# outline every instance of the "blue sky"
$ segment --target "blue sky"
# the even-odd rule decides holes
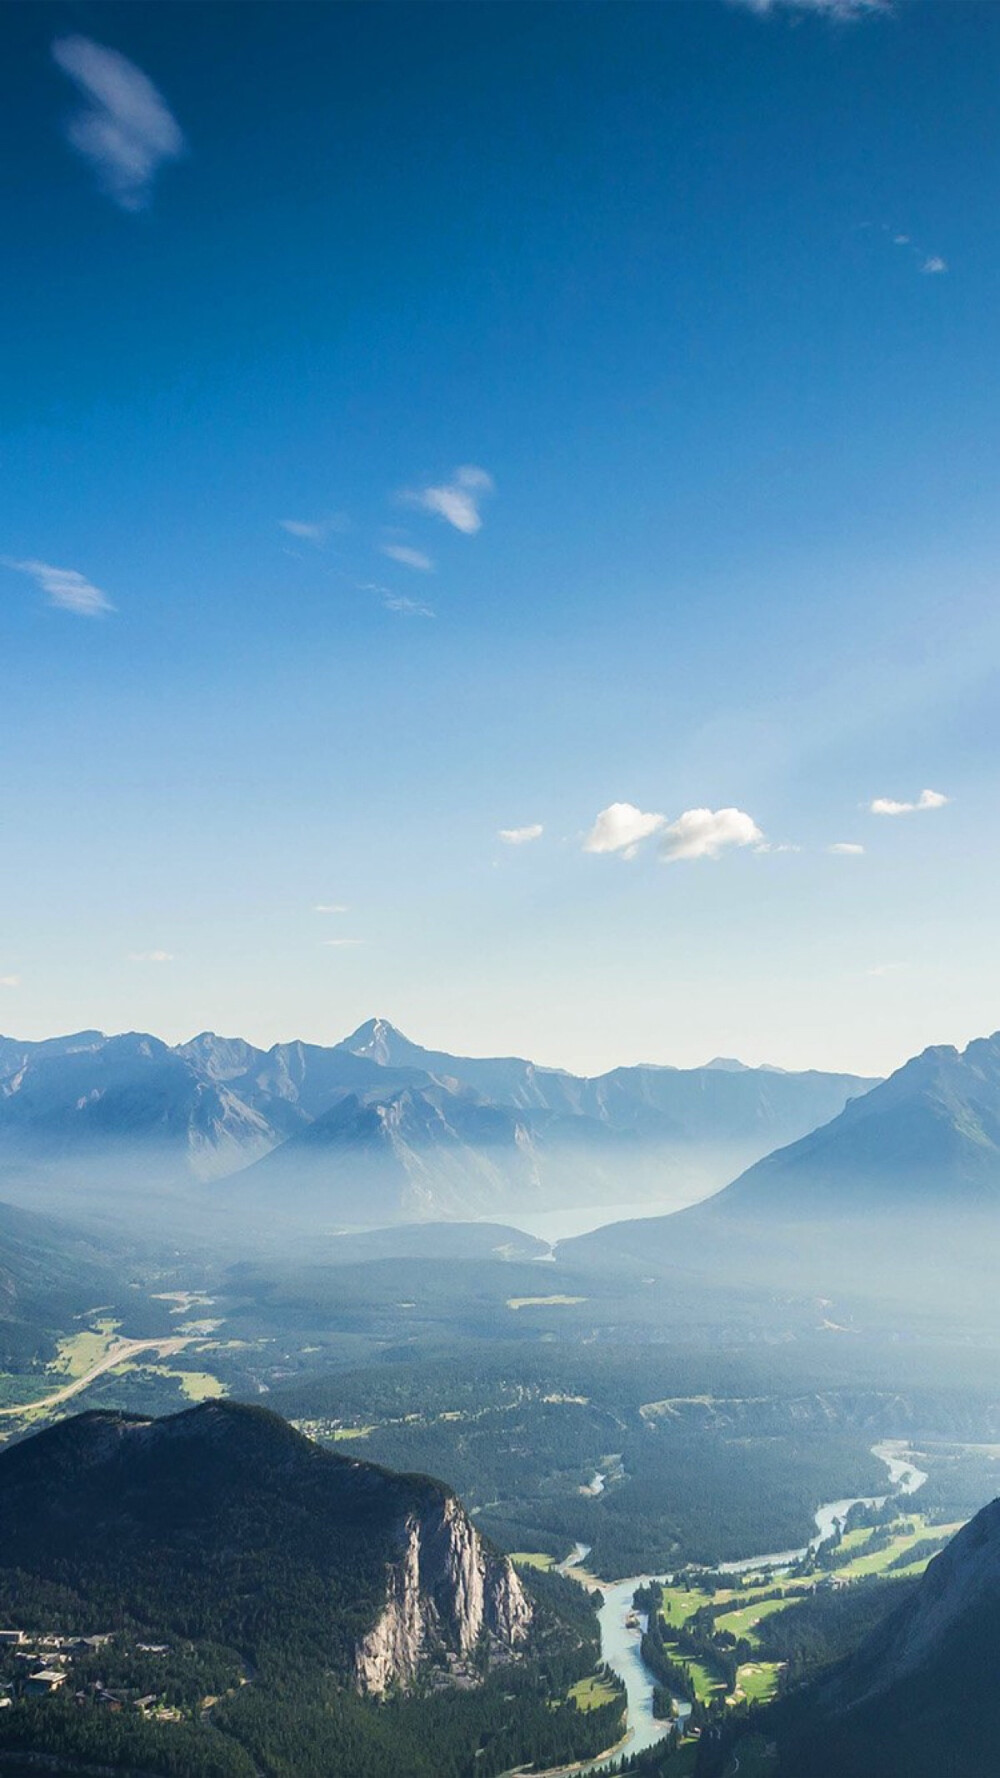
[[[1000,6],[708,0],[609,6],[13,4],[2,19],[4,276],[0,290],[1,1029],[32,1037],[83,1025],[331,1041],[376,1011],[425,1041],[475,1052],[515,1051],[588,1071],[639,1059],[691,1064],[719,1052],[783,1064],[885,1070],[929,1041],[962,1041],[1000,1025],[997,519]]]

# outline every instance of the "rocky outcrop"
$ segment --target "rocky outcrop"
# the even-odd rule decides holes
[[[487,1549],[458,1500],[445,1494],[420,1516],[409,1515],[404,1523],[401,1556],[389,1569],[386,1603],[376,1623],[357,1648],[355,1670],[359,1690],[381,1697],[392,1685],[411,1686],[423,1660],[438,1649],[462,1658],[472,1653],[484,1635],[493,1658],[510,1658],[527,1637],[533,1611],[509,1559]]]

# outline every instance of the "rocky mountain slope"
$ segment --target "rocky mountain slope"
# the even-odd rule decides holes
[[[1000,1652],[1000,1501],[995,1501],[976,1516],[931,1563],[919,1586],[835,1672],[815,1683],[774,1713],[773,1726],[780,1742],[780,1778],[894,1778],[980,1778],[993,1769],[1000,1740],[1000,1696],[995,1681]]]
[[[0,1600],[9,1619],[34,1595],[42,1615],[55,1608],[93,1626],[130,1621],[156,1641],[203,1639],[235,1646],[259,1669],[292,1656],[304,1666],[330,1665],[367,1694],[410,1685],[427,1657],[467,1657],[484,1637],[495,1659],[511,1658],[526,1639],[533,1612],[510,1562],[484,1545],[457,1499],[442,1485],[422,1477],[405,1477],[320,1449],[266,1410],[213,1401],[164,1420],[142,1420],[115,1413],[89,1413],[67,1420],[0,1454]]]

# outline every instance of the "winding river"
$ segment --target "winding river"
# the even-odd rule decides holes
[[[641,1657],[640,1646],[645,1619],[640,1617],[636,1626],[632,1602],[635,1589],[656,1576],[637,1575],[612,1583],[600,1582],[584,1568],[590,1547],[579,1542],[560,1569],[573,1574],[590,1587],[599,1586],[604,1601],[599,1613],[602,1661],[620,1677],[626,1688],[628,1733],[612,1753],[564,1770],[579,1778],[605,1769],[613,1760],[645,1750],[664,1737],[669,1725],[652,1716],[654,1679]],[[717,1572],[737,1575],[761,1568],[791,1566],[829,1537],[853,1505],[881,1506],[889,1494],[872,1497],[852,1497],[822,1504],[815,1514],[816,1531],[808,1546],[718,1565]],[[902,1441],[885,1441],[872,1447],[872,1454],[886,1465],[891,1492],[903,1495],[914,1494],[928,1478],[912,1461]],[[689,1712],[690,1707],[681,1700],[675,1700],[681,1721]],[[558,1778],[553,1772],[542,1778]]]

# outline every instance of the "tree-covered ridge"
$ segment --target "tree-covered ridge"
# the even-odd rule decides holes
[[[529,1645],[499,1669],[485,1636],[468,1657],[469,1678],[456,1690],[445,1649],[430,1646],[413,1688],[378,1705],[356,1693],[354,1653],[382,1610],[408,1525],[461,1507],[445,1486],[424,1476],[402,1475],[322,1449],[267,1410],[216,1401],[159,1422],[119,1413],[85,1413],[0,1453],[0,1620],[33,1633],[111,1633],[101,1677],[115,1684],[122,1709],[102,1708],[91,1683],[93,1660],[74,1661],[59,1695],[33,1700],[15,1679],[13,1707],[0,1711],[0,1747],[192,1778],[228,1778],[254,1771],[274,1778],[345,1777],[488,1777],[530,1757],[551,1764],[599,1750],[617,1737],[620,1702],[584,1714],[567,1696],[575,1682],[593,1670],[598,1654],[597,1623],[584,1593],[569,1582],[540,1580]],[[180,1713],[177,1722],[142,1713],[138,1694],[148,1687]],[[142,1653],[145,1639],[170,1646],[162,1659]]]

